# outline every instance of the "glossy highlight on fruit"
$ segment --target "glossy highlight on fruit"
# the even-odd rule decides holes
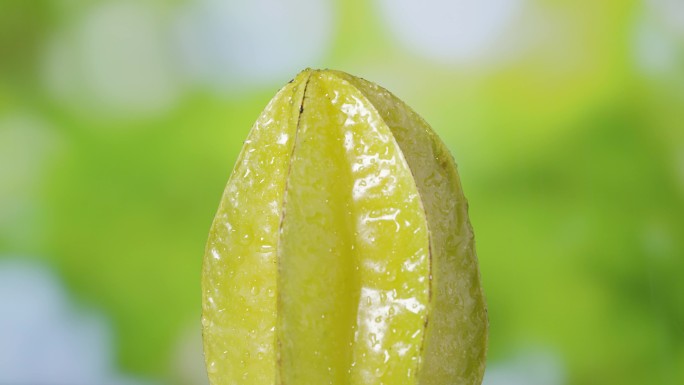
[[[388,91],[368,81],[338,71],[306,69],[276,94],[257,120],[248,137],[229,180],[210,231],[202,271],[204,352],[211,385],[381,385],[480,385],[484,371],[488,323],[471,228],[456,166],[446,147],[421,117]]]

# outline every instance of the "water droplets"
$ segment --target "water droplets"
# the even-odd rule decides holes
[[[369,340],[371,347],[374,347],[379,344],[379,341],[376,334],[374,333],[370,333],[368,339],[369,337]]]
[[[388,296],[386,291],[379,291],[379,296],[380,302],[381,304],[385,304],[387,302]]]
[[[283,145],[287,144],[288,140],[288,134],[286,133],[281,133],[278,137],[277,141],[276,142],[281,145]]]
[[[208,363],[207,368],[207,369],[210,374],[217,373],[218,371],[218,369],[217,364],[215,360],[212,360]]]
[[[242,235],[239,239],[239,242],[240,244],[245,246],[250,244],[251,242],[251,238],[249,233],[247,231],[246,233]]]

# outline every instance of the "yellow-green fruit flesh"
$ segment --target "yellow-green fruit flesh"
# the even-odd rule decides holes
[[[378,86],[341,72],[306,70],[280,91],[261,115],[249,137],[227,187],[211,231],[203,271],[204,336],[207,367],[212,384],[480,384],[483,375],[487,325],[486,314],[467,211],[453,159],[426,123],[401,101]]]
[[[202,318],[204,349],[208,373],[212,384],[273,384],[275,380],[275,365],[277,358],[275,339],[277,280],[278,275],[277,256],[283,199],[295,132],[307,74],[303,73],[277,93],[254,125],[245,143],[225,190],[211,229],[204,259],[202,276],[203,310]]]

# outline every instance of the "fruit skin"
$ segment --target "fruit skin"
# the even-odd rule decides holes
[[[211,384],[481,384],[484,369],[488,324],[467,209],[453,157],[425,121],[391,93],[374,84],[341,72],[305,70],[278,92],[254,124],[229,181],[211,229],[203,266],[203,335],[208,372]]]

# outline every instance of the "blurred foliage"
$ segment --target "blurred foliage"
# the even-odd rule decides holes
[[[380,8],[357,0],[335,3],[334,36],[318,66],[342,69],[385,85],[421,113],[443,137],[456,156],[469,200],[491,320],[490,362],[495,363],[526,349],[542,349],[557,355],[565,367],[568,384],[680,384],[684,382],[684,166],[684,33],[677,41],[674,69],[653,73],[641,70],[634,57],[633,35],[646,3],[614,1],[532,2],[538,12],[557,16],[565,30],[559,39],[528,49],[518,57],[464,65],[421,57],[395,40],[380,16]],[[45,261],[62,274],[70,289],[84,303],[104,311],[113,321],[120,365],[127,370],[156,377],[171,377],[173,353],[180,334],[199,325],[199,272],[207,231],[234,160],[253,121],[281,84],[260,84],[238,92],[218,92],[210,87],[188,83],[169,108],[147,115],[88,110],[80,104],[88,95],[71,99],[51,90],[44,80],[44,50],[94,4],[83,2],[3,0],[0,9],[0,218],[0,256],[20,255]],[[160,1],[147,1],[168,18],[170,6]]]
[[[4,0],[0,5],[0,59],[0,77],[5,81],[27,80],[30,75],[35,74],[35,69],[39,56],[39,49],[53,23],[52,4],[51,0]]]

